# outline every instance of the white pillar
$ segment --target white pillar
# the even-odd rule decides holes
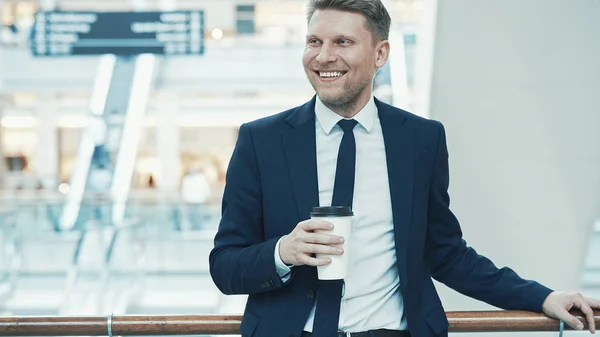
[[[391,49],[388,62],[390,66],[390,82],[392,93],[392,102],[394,106],[406,110],[411,110],[411,102],[408,84],[406,61],[406,54],[404,38],[401,27],[397,24],[393,24],[390,33],[390,45]]]
[[[417,33],[416,37],[417,41],[416,58],[415,56],[414,95],[412,105],[414,113],[428,119],[430,115],[430,97],[435,47],[437,17],[437,8],[438,0],[427,0],[422,2],[423,8],[417,28]]]
[[[396,17],[397,13],[393,10],[391,0],[382,0],[388,11],[391,17],[391,25],[389,34],[390,50],[388,61],[388,69],[390,82],[386,84],[375,93],[376,97],[378,94],[385,95],[382,97],[389,97],[391,102],[388,102],[401,109],[411,110],[407,76],[406,61],[406,53],[404,45],[404,39],[400,19]]]
[[[160,170],[157,179],[157,187],[162,189],[174,191],[179,188],[181,164],[180,137],[179,127],[176,116],[177,110],[176,106],[169,107],[166,105],[161,107],[157,114],[156,123],[156,140],[157,154]]]
[[[37,137],[35,168],[36,176],[45,184],[50,184],[50,187],[55,187],[55,185],[58,181],[58,166],[59,156],[58,131],[56,121],[56,117],[54,113],[51,109],[40,109],[38,112]]]

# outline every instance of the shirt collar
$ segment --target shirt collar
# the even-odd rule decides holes
[[[343,117],[334,112],[323,104],[323,103],[317,95],[315,106],[315,111],[316,117],[324,132],[329,136],[330,133],[336,125]],[[368,133],[372,130],[377,109],[372,95],[368,103],[353,117]]]

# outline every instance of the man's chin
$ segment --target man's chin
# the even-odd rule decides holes
[[[345,97],[336,96],[332,95],[325,95],[317,93],[318,96],[321,101],[325,104],[331,106],[341,106],[347,104],[349,100]]]

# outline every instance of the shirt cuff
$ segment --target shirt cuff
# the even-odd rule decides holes
[[[280,243],[283,237],[277,241],[274,252],[274,256],[276,268],[277,272],[281,279],[284,283],[288,281],[290,279],[291,275],[291,269],[282,261],[279,253],[279,249]]]

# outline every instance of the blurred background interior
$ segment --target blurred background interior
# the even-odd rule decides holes
[[[239,313],[244,309],[244,296],[223,297],[208,276],[208,255],[218,223],[226,170],[241,123],[289,109],[310,99],[314,95],[301,66],[306,26],[304,0],[0,0],[0,315],[61,315]],[[472,1],[386,0],[393,20],[390,63],[378,72],[374,85],[376,97],[419,115],[443,121],[447,131],[450,156],[452,207],[461,221],[467,241],[501,266],[509,265],[525,277],[534,278],[554,288],[579,290],[600,298],[600,99],[600,41],[600,2],[589,0]],[[179,34],[173,26],[152,38],[123,40],[122,44],[107,46],[98,36],[75,42],[93,24],[98,31],[109,30],[105,23],[132,20],[185,26]],[[438,285],[447,310],[475,310],[491,308]],[[163,12],[154,18],[107,17],[100,28],[102,12]],[[78,16],[51,16],[55,13],[83,12]],[[162,29],[141,24],[138,29]]]

